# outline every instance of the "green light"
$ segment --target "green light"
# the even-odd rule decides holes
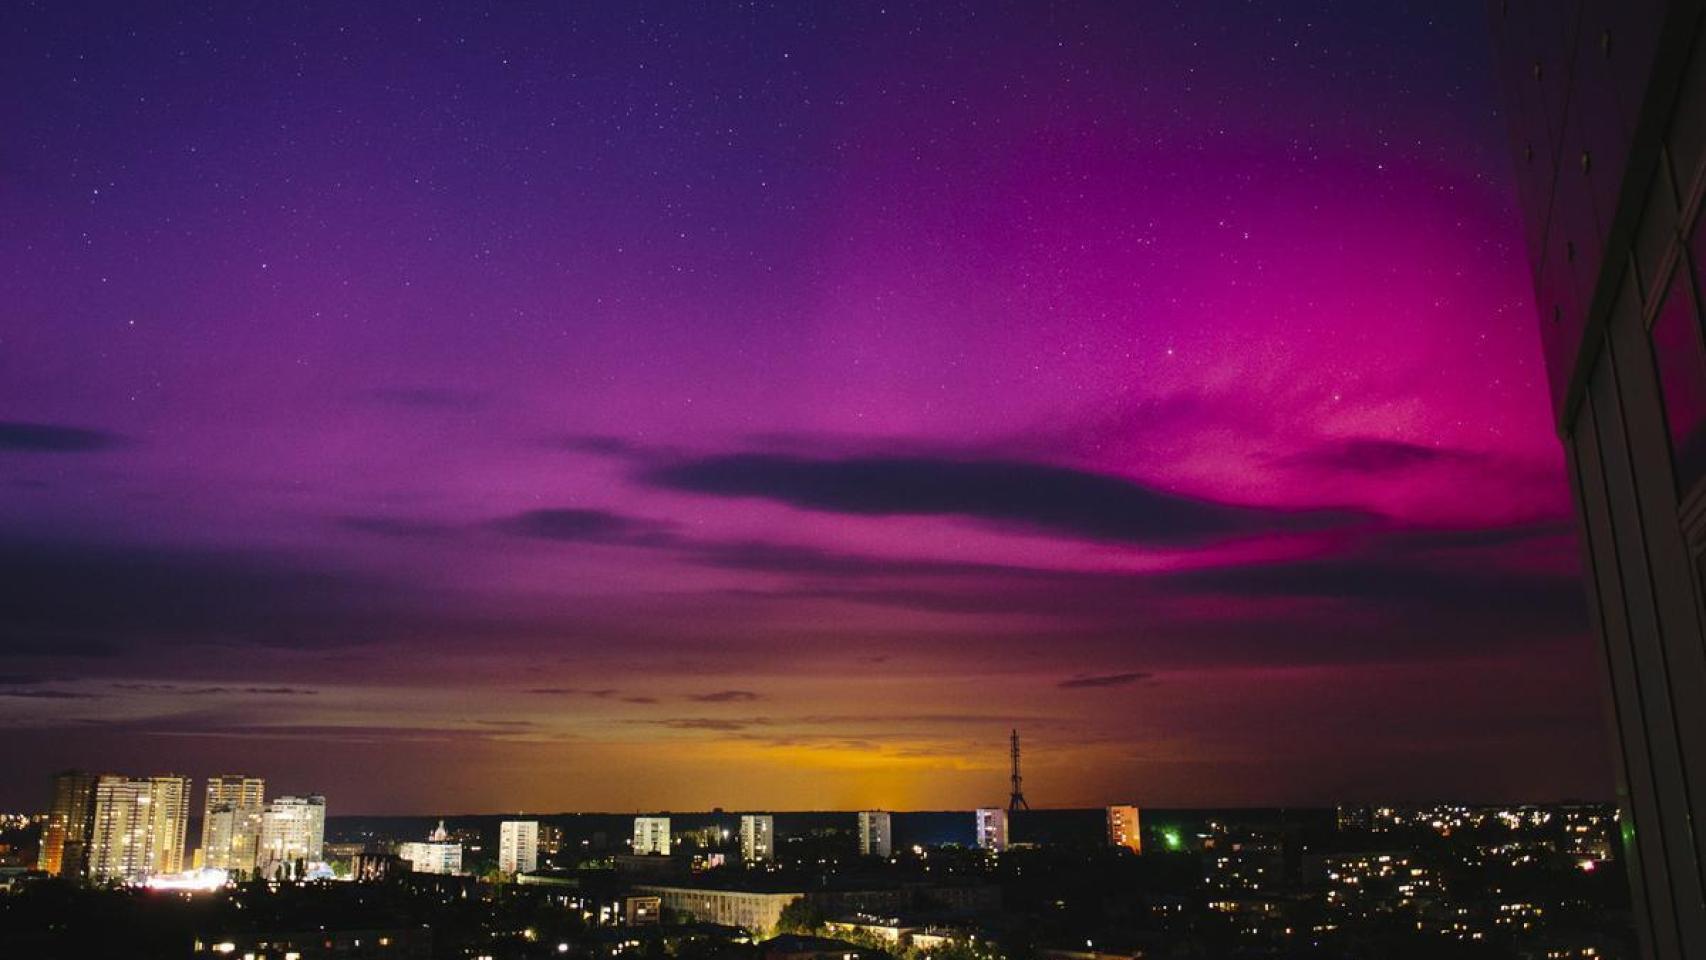
[[[1183,849],[1183,843],[1182,836],[1178,830],[1174,829],[1163,829],[1162,836],[1166,848],[1171,851],[1177,851]]]

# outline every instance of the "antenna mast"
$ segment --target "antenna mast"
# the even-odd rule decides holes
[[[1010,743],[1011,765],[1011,791],[1008,808],[1009,812],[1015,812],[1021,809],[1029,810],[1029,806],[1022,792],[1022,779],[1020,765],[1020,745],[1019,736],[1016,729],[1011,732]]]

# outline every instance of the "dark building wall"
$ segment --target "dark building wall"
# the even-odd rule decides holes
[[[1592,601],[1620,743],[1619,787],[1624,814],[1624,841],[1646,953],[1659,958],[1706,957],[1706,639],[1701,601],[1706,555],[1706,346],[1700,303],[1706,272],[1706,232],[1698,228],[1706,181],[1706,2],[1692,0],[1492,0],[1492,10],[1552,398],[1574,485]]]

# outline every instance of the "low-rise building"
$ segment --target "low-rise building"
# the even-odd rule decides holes
[[[761,933],[775,930],[787,905],[806,896],[803,890],[768,892],[752,890],[653,885],[635,885],[633,893],[656,897],[662,909],[692,920],[739,927],[751,931]]]

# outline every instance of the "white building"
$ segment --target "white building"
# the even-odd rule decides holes
[[[205,812],[202,829],[202,844],[197,862],[201,868],[224,870],[232,874],[250,875],[256,866],[262,813],[262,808],[221,803]]]
[[[979,848],[999,853],[1007,850],[1009,844],[1008,811],[1002,808],[979,808],[976,812],[976,841]]]
[[[206,785],[199,866],[247,875],[255,866],[258,852],[260,827],[264,808],[264,782],[262,778],[239,775],[221,775],[208,778]]]
[[[426,842],[406,842],[399,847],[398,856],[410,863],[412,872],[438,874],[459,874],[462,870],[462,848],[459,842],[451,840],[442,820],[441,820]]]
[[[806,895],[802,892],[759,892],[747,890],[727,890],[682,886],[640,884],[633,888],[633,893],[658,897],[662,910],[690,918],[694,921],[740,927],[751,932],[767,936],[774,933],[787,906]]]
[[[669,855],[671,851],[671,832],[670,819],[666,817],[636,817],[634,821],[634,831],[632,849],[635,854],[646,854]]]
[[[869,856],[887,859],[891,857],[893,851],[890,813],[882,811],[863,811],[858,814],[859,851],[862,856]]]
[[[266,804],[261,815],[258,846],[254,865],[258,876],[275,877],[282,875],[297,876],[298,865],[324,862],[325,797],[317,795],[304,796],[281,796]]]
[[[500,824],[500,839],[498,855],[499,870],[506,875],[534,872],[538,867],[539,827],[538,821],[505,821]]]
[[[1142,853],[1140,818],[1138,807],[1131,805],[1114,805],[1106,808],[1108,837],[1109,846],[1126,848],[1134,853]]]
[[[183,869],[191,785],[187,777],[167,776],[136,778],[104,774],[96,781],[93,825],[89,849],[89,876],[97,882],[140,882],[151,876],[180,873]]]
[[[742,815],[740,825],[740,839],[742,858],[746,861],[768,861],[774,859],[774,818],[770,815]]]

